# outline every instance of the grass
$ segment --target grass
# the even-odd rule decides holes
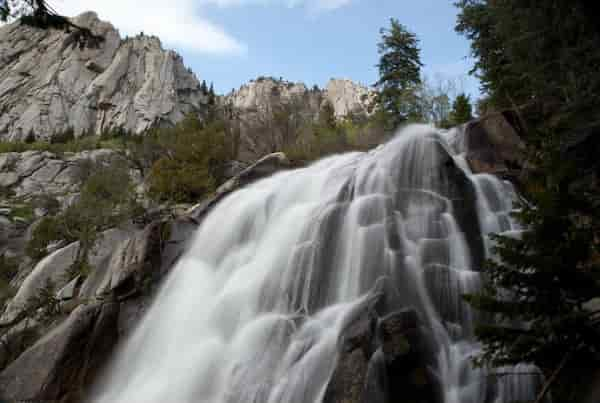
[[[104,139],[97,137],[84,137],[64,143],[53,143],[41,141],[37,141],[29,143],[21,142],[0,141],[0,153],[35,151],[47,151],[55,154],[74,153],[102,148],[115,149],[123,149],[125,146],[125,141],[116,138]]]

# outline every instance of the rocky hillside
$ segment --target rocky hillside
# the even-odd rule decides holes
[[[208,98],[201,90],[199,81],[193,73],[185,67],[181,57],[173,51],[164,50],[158,38],[141,35],[124,40],[110,23],[99,20],[95,13],[89,11],[73,19],[75,24],[85,27],[104,38],[96,47],[79,47],[75,37],[76,33],[59,30],[43,30],[15,23],[0,28],[0,140],[22,140],[31,135],[38,139],[47,139],[70,128],[76,133],[100,133],[115,127],[138,133],[153,125],[172,124],[181,120],[185,114],[202,112]]]
[[[259,77],[220,99],[223,106],[231,109],[233,120],[238,125],[240,137],[238,157],[242,160],[253,160],[265,154],[283,149],[303,136],[306,129],[319,120],[322,113],[330,113],[336,120],[341,121],[345,119],[366,121],[372,114],[375,91],[346,79],[331,79],[323,90],[317,87],[309,88],[303,83],[296,83],[268,77]]]
[[[312,112],[315,117],[324,104],[327,101],[333,108],[335,116],[340,119],[350,115],[367,116],[371,114],[371,105],[375,94],[373,90],[347,79],[331,79],[324,89],[315,88],[310,89],[303,83],[297,83],[271,78],[261,77],[246,84],[224,97],[224,102],[229,103],[237,110],[248,112],[258,110],[272,108],[278,104],[284,103],[297,102],[301,103],[303,108]]]

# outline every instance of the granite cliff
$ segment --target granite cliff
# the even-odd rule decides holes
[[[182,58],[174,51],[164,50],[158,38],[144,35],[123,39],[111,24],[100,20],[94,12],[88,12],[73,18],[74,23],[87,28],[104,39],[95,46],[79,47],[75,39],[76,33],[59,30],[44,30],[16,23],[0,27],[0,140],[23,140],[29,136],[38,139],[49,139],[55,134],[72,128],[77,136],[83,133],[99,133],[116,128],[138,133],[154,125],[170,125],[180,121],[185,114],[202,112],[207,101],[196,76],[184,66]]]

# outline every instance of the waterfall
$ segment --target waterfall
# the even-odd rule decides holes
[[[93,398],[95,402],[181,402],[230,403],[321,402],[338,359],[338,343],[345,327],[382,293],[377,309],[381,316],[404,307],[414,307],[438,346],[431,370],[438,380],[443,403],[504,403],[534,397],[539,377],[513,375],[497,378],[471,365],[471,357],[480,349],[472,333],[476,314],[462,300],[460,295],[480,288],[482,263],[490,254],[488,234],[494,232],[518,232],[518,225],[510,216],[515,195],[510,184],[490,175],[473,175],[466,164],[460,130],[441,132],[429,126],[415,125],[404,129],[390,141],[367,153],[350,153],[328,157],[305,168],[283,172],[234,192],[219,203],[202,222],[188,250],[164,282],[148,312],[116,356]],[[528,367],[506,372],[536,372]]]

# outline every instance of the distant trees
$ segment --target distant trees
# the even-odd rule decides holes
[[[381,40],[377,47],[380,57],[378,66],[379,72],[379,79],[376,84],[378,91],[377,102],[380,111],[384,116],[390,127],[394,127],[411,119],[419,118],[423,113],[419,109],[417,90],[421,82],[420,70],[422,66],[418,38],[397,20],[392,18],[390,22],[390,27],[381,29]]]
[[[459,125],[467,122],[473,119],[472,107],[470,97],[463,93],[460,93],[455,99],[452,106],[452,110],[449,115],[450,121],[453,125]]]

